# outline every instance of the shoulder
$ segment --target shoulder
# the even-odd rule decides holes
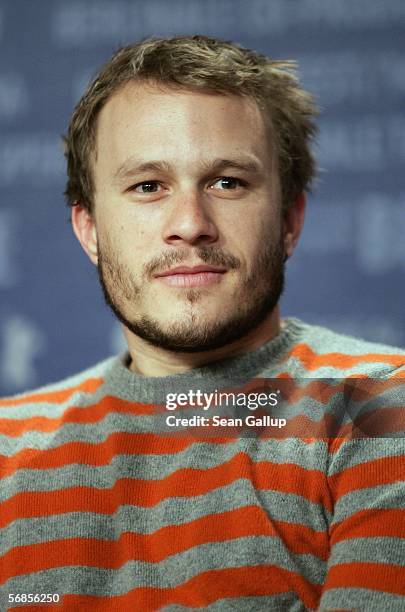
[[[56,404],[63,403],[73,396],[77,399],[82,395],[91,395],[95,393],[103,386],[109,371],[120,357],[116,356],[104,360],[90,367],[85,370],[70,376],[62,380],[52,383],[8,397],[0,398],[0,409],[8,407],[28,405],[32,406],[51,403]]]
[[[47,453],[72,441],[76,442],[84,437],[87,425],[91,420],[88,415],[93,412],[93,408],[103,400],[111,371],[120,358],[111,357],[81,372],[57,382],[10,397],[0,399],[0,436],[1,450],[0,455],[3,475],[12,477],[17,469],[33,466],[45,465],[49,461]],[[93,435],[98,436],[96,431]]]
[[[383,376],[391,372],[403,370],[405,366],[405,349],[378,343],[371,342],[358,338],[336,332],[324,327],[308,324],[295,319],[295,324],[299,327],[300,333],[296,343],[291,348],[286,358],[294,362],[297,370],[302,370],[302,375],[317,376],[342,376],[342,371],[347,375],[354,375]]]

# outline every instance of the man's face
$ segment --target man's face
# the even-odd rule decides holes
[[[129,83],[112,96],[100,113],[97,130],[97,153],[94,166],[95,200],[94,216],[97,239],[99,273],[106,300],[130,332],[157,346],[176,351],[197,352],[221,347],[244,336],[266,319],[277,304],[283,285],[283,251],[280,193],[277,165],[260,111],[253,100],[240,97],[157,88],[149,84]]]

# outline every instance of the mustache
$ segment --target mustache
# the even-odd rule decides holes
[[[240,268],[241,264],[240,260],[234,256],[221,250],[208,247],[198,247],[192,252],[198,257],[199,261],[208,265],[225,267],[229,269],[236,269]],[[165,253],[153,259],[145,265],[144,272],[146,276],[151,276],[157,273],[163,272],[176,264],[180,264],[186,261],[190,256],[190,250],[181,249],[169,253]]]

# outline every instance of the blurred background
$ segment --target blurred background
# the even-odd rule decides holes
[[[123,349],[124,344],[119,325],[103,301],[97,274],[73,236],[64,199],[65,169],[59,136],[66,131],[69,118],[89,79],[118,47],[151,35],[203,33],[231,40],[276,58],[299,60],[301,83],[315,94],[323,112],[319,121],[321,132],[315,152],[323,173],[309,201],[307,221],[301,244],[288,266],[286,290],[282,302],[282,314],[295,316],[364,338],[396,345],[405,345],[405,190],[404,173],[405,151],[404,109],[405,87],[405,3],[401,0],[342,0],[333,3],[322,0],[51,0],[0,0],[0,395],[14,393],[63,378]]]

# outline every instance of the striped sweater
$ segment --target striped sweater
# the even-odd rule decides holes
[[[403,484],[405,445],[400,422],[405,356],[399,349],[360,341],[288,318],[278,336],[255,351],[173,376],[147,379],[128,370],[124,356],[111,358],[76,376],[44,388],[0,401],[0,610],[37,610],[154,611],[176,612],[189,609],[259,611],[347,610],[383,612],[405,610],[405,497]],[[160,427],[169,414],[165,400],[174,390],[223,388],[225,381],[241,384],[261,380],[288,381],[298,389],[306,422],[315,427],[285,434],[251,435],[224,427],[215,433],[186,427],[175,432]],[[368,396],[371,415],[388,414],[395,426],[369,435],[353,435],[354,428],[344,416],[333,436],[316,433],[333,403],[343,401],[342,385],[352,380],[386,381],[388,388]],[[321,393],[309,393],[309,385],[324,383]],[[364,406],[364,394],[355,392],[355,403]],[[189,405],[180,410],[186,415]]]

